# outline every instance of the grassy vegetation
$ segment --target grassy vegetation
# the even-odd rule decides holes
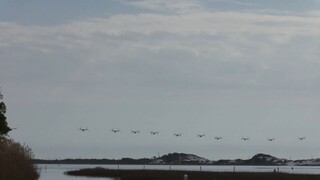
[[[39,175],[37,171],[35,166],[33,165],[32,160],[33,155],[30,148],[27,147],[13,141],[13,140],[2,137],[0,137],[0,180],[35,180],[39,178]]]
[[[182,180],[184,175],[184,174],[188,174],[188,179],[191,180],[316,180],[320,179],[320,175],[300,175],[296,174],[276,173],[257,173],[225,172],[212,172],[178,171],[156,170],[113,170],[101,168],[95,168],[93,169],[85,169],[74,171],[65,172],[68,175],[78,176],[97,177],[108,177],[119,178],[122,180]]]

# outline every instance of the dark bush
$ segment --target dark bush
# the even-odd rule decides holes
[[[0,137],[0,180],[35,180],[39,178],[39,175],[36,168],[32,162],[33,154],[30,148],[19,143],[13,141],[13,140],[5,138],[6,137]]]

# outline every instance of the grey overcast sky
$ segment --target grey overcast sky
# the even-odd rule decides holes
[[[301,158],[320,157],[320,50],[320,0],[263,0],[259,1],[239,0],[56,0],[0,0],[0,87],[8,110],[7,115],[9,126],[19,128],[11,132],[9,136],[17,141],[28,144],[33,150],[36,158],[117,158],[126,157],[139,158],[174,152],[191,153],[212,159],[229,158],[247,158],[261,152],[284,158]],[[111,128],[118,128],[122,131],[116,134],[111,132]],[[130,130],[141,130],[139,135],[130,134]],[[160,131],[159,135],[151,136],[149,131]],[[250,141],[242,142],[241,137],[250,137]],[[181,137],[173,137],[174,132],[182,133]],[[223,140],[215,141],[214,136],[222,136]],[[90,129],[85,132],[78,131],[80,127]],[[197,134],[206,134],[205,138],[197,138]],[[266,138],[276,138],[275,142],[268,142]],[[303,141],[299,141],[298,137],[308,137]]]

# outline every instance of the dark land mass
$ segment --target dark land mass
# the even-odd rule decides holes
[[[69,171],[65,173],[68,175],[76,176],[97,177],[101,177],[118,178],[122,180],[179,180],[183,179],[184,175],[187,174],[189,179],[196,180],[313,180],[320,179],[320,175],[309,175],[278,173],[252,173],[230,172],[211,172],[189,171],[178,171],[156,170],[113,170],[101,168],[98,168],[91,169],[85,169],[74,171]]]
[[[112,159],[82,159],[78,158],[80,159],[67,159],[57,160],[59,159],[53,160],[48,160],[38,159],[34,159],[34,163],[37,164],[148,164],[150,163],[150,159],[146,158],[141,159],[123,158],[118,160]]]
[[[229,159],[223,160],[212,161],[202,157],[197,156],[192,154],[178,153],[172,153],[158,157],[147,158],[137,159],[128,158],[116,159],[70,159],[52,160],[34,159],[34,163],[39,164],[121,164],[150,165],[250,165],[273,166],[281,166],[288,165],[292,166],[296,165],[297,166],[301,165],[308,166],[320,166],[320,159],[298,160],[294,161],[285,159],[278,158],[270,155],[264,154],[255,154],[252,158],[243,160],[242,159],[230,160]]]

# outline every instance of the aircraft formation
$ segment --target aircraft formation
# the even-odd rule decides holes
[[[130,130],[131,134],[140,134],[140,130]],[[119,133],[121,132],[120,129],[111,129],[111,132],[114,133]],[[173,133],[173,136],[176,137],[181,137],[182,135],[182,133],[175,133],[177,132]],[[150,131],[150,134],[153,135],[158,135],[159,133],[159,131]],[[83,132],[89,131],[89,129],[87,128],[81,128],[80,126],[79,130]],[[214,139],[218,141],[223,139],[223,137],[219,136],[215,136]],[[251,139],[248,137],[242,137],[241,140],[245,141],[249,141]],[[199,138],[203,138],[207,135],[203,134],[197,134],[197,137]],[[272,137],[271,139],[271,137],[266,139],[270,142],[272,142],[276,140],[276,139]],[[303,141],[307,138],[305,137],[298,137],[299,142],[300,141]]]

